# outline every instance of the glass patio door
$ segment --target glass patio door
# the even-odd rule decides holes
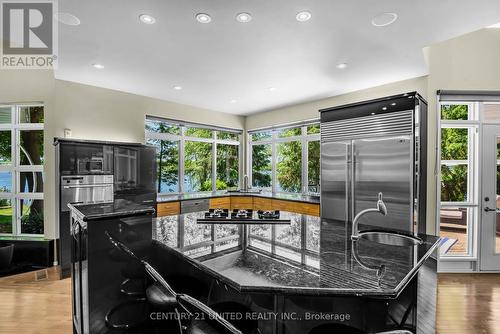
[[[500,271],[500,125],[484,125],[483,130],[482,143],[483,147],[482,154],[482,204],[480,254],[480,269],[483,271]]]

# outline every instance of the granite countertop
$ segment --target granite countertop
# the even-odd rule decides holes
[[[298,194],[272,193],[273,192],[251,192],[243,193],[233,192],[229,192],[225,191],[208,192],[196,193],[192,193],[172,195],[161,195],[157,197],[157,203],[168,202],[189,200],[200,199],[205,199],[221,197],[236,196],[251,197],[270,198],[275,199],[309,203],[318,204],[320,203],[320,196],[314,196]]]
[[[235,237],[233,244],[211,247],[209,243],[211,224],[196,224],[196,218],[202,217],[202,212],[165,217],[157,220],[153,229],[154,245],[189,263],[240,292],[264,292],[321,295],[362,295],[392,298],[397,296],[418,271],[423,262],[431,256],[438,247],[439,237],[422,234],[418,235],[424,242],[417,246],[402,246],[386,245],[363,239],[353,243],[350,238],[351,231],[350,223],[324,219],[292,213],[282,212],[283,217],[289,217],[292,221],[292,225],[249,225],[249,229],[257,228],[259,237],[255,239],[249,235],[250,243],[248,247],[242,247],[237,236],[240,230],[235,224],[233,230]],[[276,241],[274,247],[266,246],[266,235],[269,240],[274,234],[279,242],[298,247],[295,251],[281,247]],[[307,248],[300,249],[301,227],[307,230]],[[224,227],[215,224],[215,233],[223,235],[229,225]],[[360,230],[368,229],[361,225]],[[197,243],[202,247],[197,250]],[[275,231],[270,233],[272,227]]]
[[[142,214],[155,213],[155,208],[134,203],[130,201],[121,199],[118,199],[109,203],[86,204],[82,205],[76,205],[68,204],[68,207],[84,221],[88,221],[106,219],[110,218],[136,216]]]

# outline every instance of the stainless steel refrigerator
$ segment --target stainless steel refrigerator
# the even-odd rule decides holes
[[[383,199],[387,206],[387,215],[371,214],[361,218],[360,225],[365,228],[384,228],[401,230],[409,233],[425,232],[426,138],[426,122],[427,104],[416,92],[389,97],[321,110],[321,217],[350,223],[357,213],[368,208],[375,207],[379,193],[383,193]]]

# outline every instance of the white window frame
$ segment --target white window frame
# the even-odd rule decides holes
[[[0,124],[0,131],[11,131],[11,165],[0,165],[0,172],[11,172],[11,193],[0,192],[0,199],[10,199],[12,207],[12,233],[0,233],[1,236],[24,236],[43,237],[45,234],[34,234],[22,233],[21,224],[22,213],[20,211],[20,200],[25,199],[40,200],[44,201],[44,193],[23,193],[19,191],[18,187],[20,183],[20,172],[40,172],[43,176],[44,169],[44,165],[38,165],[34,166],[28,165],[24,166],[20,165],[21,150],[20,141],[20,131],[27,130],[44,130],[44,123],[20,123],[19,115],[22,107],[44,107],[44,103],[32,103],[28,104],[2,104],[0,107],[7,108],[11,107],[11,123],[4,124]],[[44,149],[44,160],[45,158],[45,147]]]
[[[217,145],[224,144],[238,146],[238,186],[241,182],[242,168],[242,158],[241,145],[242,134],[239,130],[227,129],[222,129],[199,124],[181,123],[183,124],[168,120],[163,120],[155,118],[155,120],[163,122],[167,124],[178,126],[180,130],[180,134],[157,133],[145,130],[145,140],[147,145],[148,139],[159,140],[174,141],[178,142],[179,158],[179,164],[178,168],[179,172],[178,179],[179,185],[178,192],[157,193],[160,196],[166,196],[186,193],[184,187],[185,170],[184,165],[185,154],[184,150],[186,141],[209,143],[212,144],[212,169],[211,173],[212,185],[212,190],[207,192],[213,192],[217,191],[216,186],[217,172],[216,174]],[[203,138],[186,136],[185,134],[186,128],[204,128],[208,130],[213,131],[212,138]],[[231,132],[238,135],[240,139],[239,141],[234,140],[218,139],[217,136],[219,132]],[[188,193],[200,193],[203,191],[196,191]]]
[[[467,253],[463,254],[451,254],[441,255],[440,259],[446,261],[472,261],[477,260],[478,256],[479,214],[480,214],[479,199],[480,191],[479,187],[480,167],[480,161],[479,157],[481,133],[480,110],[480,103],[476,102],[438,101],[437,124],[437,150],[436,163],[437,195],[436,230],[440,236],[440,215],[441,209],[452,208],[466,208],[472,210],[468,210],[467,225]],[[468,168],[468,182],[467,186],[468,198],[465,202],[441,202],[441,167],[444,165],[459,165],[461,164],[467,164]],[[458,128],[469,129],[468,160],[441,160],[441,131],[446,128]],[[441,120],[441,107],[444,105],[468,105],[469,115],[468,120]]]
[[[265,190],[271,190],[272,193],[297,194],[313,194],[308,191],[308,144],[312,141],[320,141],[320,133],[314,134],[307,134],[307,127],[314,125],[319,124],[319,121],[313,121],[302,126],[298,125],[288,125],[271,129],[265,129],[248,132],[248,152],[247,156],[248,164],[249,184],[253,186],[253,182],[252,178],[253,174],[252,167],[253,169],[252,155],[254,145],[271,145],[272,150],[271,159],[271,188],[262,188]],[[277,144],[291,142],[293,141],[300,141],[302,150],[301,155],[302,162],[301,165],[301,191],[296,193],[283,191],[277,191]],[[278,136],[280,131],[293,128],[298,128],[301,127],[301,136],[285,137],[282,138]],[[272,138],[254,141],[252,139],[252,133],[270,132]]]

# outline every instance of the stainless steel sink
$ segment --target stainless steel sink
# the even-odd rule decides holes
[[[422,240],[420,238],[409,235],[402,234],[389,232],[369,231],[359,232],[359,239],[364,239],[375,242],[388,245],[401,246],[411,246],[418,245],[422,244]]]

